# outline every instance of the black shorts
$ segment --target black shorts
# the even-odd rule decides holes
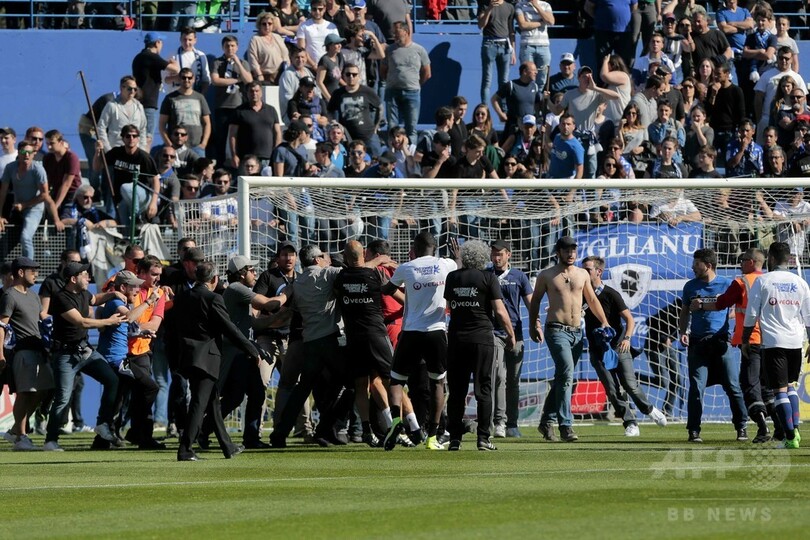
[[[386,379],[390,378],[390,374],[393,356],[393,351],[387,334],[374,334],[370,335],[358,336],[355,339],[347,339],[346,352],[346,359],[352,374],[354,378],[369,376],[373,372]]]
[[[798,381],[800,375],[802,359],[802,349],[768,348],[762,350],[762,360],[767,384],[769,388],[776,389],[788,386],[789,383]]]
[[[447,334],[443,329],[428,332],[410,331],[401,332],[394,356],[393,366],[391,372],[392,377],[400,381],[406,381],[413,370],[417,368],[423,359],[425,362],[429,377],[434,380],[440,380],[445,377],[447,366]]]

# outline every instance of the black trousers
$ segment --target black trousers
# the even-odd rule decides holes
[[[229,436],[222,417],[216,379],[202,370],[192,368],[188,374],[188,380],[191,392],[191,400],[188,415],[188,422],[180,440],[180,445],[178,449],[178,459],[188,458],[194,455],[192,446],[200,434],[204,417],[208,413],[213,419],[213,431],[225,456],[230,456],[236,448]]]
[[[764,377],[764,372],[761,359],[761,349],[760,345],[750,345],[748,349],[748,354],[741,353],[740,382],[744,400],[750,416],[760,412],[767,414],[765,403],[774,400],[774,395],[772,390],[761,384]]]
[[[448,341],[448,365],[447,376],[449,391],[447,403],[447,412],[450,437],[454,440],[461,440],[464,430],[463,420],[470,379],[472,375],[474,386],[474,392],[477,404],[478,439],[489,439],[493,413],[493,400],[494,362],[495,349],[494,344],[481,344],[460,342],[452,339]]]
[[[276,439],[282,439],[287,437],[294,426],[299,413],[305,402],[327,370],[334,376],[346,373],[339,352],[337,333],[317,340],[305,342],[300,377],[290,394],[278,419],[272,437]],[[335,426],[335,406],[340,398],[342,387],[338,389],[336,383],[331,389],[327,389],[320,385],[317,399],[320,416],[319,426]],[[326,377],[333,381],[338,377]]]
[[[262,406],[266,398],[266,389],[263,385],[259,368],[255,363],[240,352],[232,355],[227,363],[223,355],[223,368],[220,372],[220,378],[217,385],[222,396],[221,401],[221,414],[224,419],[242,404],[243,399],[247,394],[247,402],[245,412],[245,426],[243,434],[243,442],[248,445],[259,441],[259,429],[261,422]],[[206,416],[203,426],[203,435],[207,437],[213,430],[213,418]]]
[[[126,386],[130,391],[130,412],[131,430],[133,434],[131,438],[139,443],[147,442],[152,439],[154,425],[153,408],[159,387],[152,377],[151,366],[151,357],[147,354],[130,357],[130,368],[135,378],[123,377]]]

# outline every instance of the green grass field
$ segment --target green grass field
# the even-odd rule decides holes
[[[478,452],[470,435],[458,453],[398,448],[390,453],[360,445],[329,449],[299,445],[293,438],[287,450],[249,451],[228,461],[215,451],[203,452],[204,462],[175,462],[176,441],[169,441],[170,451],[89,451],[89,436],[63,436],[64,453],[14,453],[0,440],[0,538],[149,538],[153,537],[196,538],[270,537],[275,538],[537,538],[759,538],[764,536],[801,539],[810,524],[810,449],[787,451],[735,442],[731,425],[705,425],[703,431],[704,445],[688,445],[683,424],[662,429],[643,424],[641,439],[625,439],[621,425],[578,426],[579,443],[543,443],[534,429],[524,428],[524,439],[497,440],[498,452]]]

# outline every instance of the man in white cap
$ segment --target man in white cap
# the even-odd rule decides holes
[[[572,53],[568,52],[562,54],[559,62],[560,71],[551,76],[549,80],[549,91],[551,95],[561,92],[565,92],[576,87],[578,83],[576,75],[576,60]]]

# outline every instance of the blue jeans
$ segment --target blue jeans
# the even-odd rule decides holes
[[[480,95],[482,103],[489,104],[492,76],[492,65],[495,64],[497,70],[498,80],[498,86],[508,82],[509,70],[512,55],[509,44],[507,40],[500,41],[484,40],[481,47],[482,77]]]
[[[154,410],[154,422],[168,425],[168,413],[167,409],[168,405],[169,387],[169,370],[168,361],[163,340],[154,340],[152,343],[153,347],[152,366],[153,377],[159,388],[155,401]]]
[[[480,239],[480,228],[481,223],[480,210],[484,207],[483,202],[479,199],[460,198],[459,203],[460,210],[459,223],[459,236],[470,239]]]
[[[402,126],[406,131],[408,136],[411,141],[416,141],[417,133],[416,127],[419,120],[421,101],[421,90],[416,90],[396,89],[387,87],[385,93],[386,117],[389,129],[395,126]]]
[[[145,210],[150,199],[150,194],[142,185],[138,185],[136,190],[137,198],[137,202],[134,217],[132,211],[133,189],[134,183],[123,184],[119,189],[121,200],[117,206],[118,216],[118,223],[125,227],[129,226],[133,218],[141,213]]]
[[[547,80],[551,58],[550,46],[530,45],[523,45],[520,49],[520,62],[532,61],[536,66],[538,71],[535,81],[539,88],[545,88],[546,78]]]
[[[45,206],[43,202],[32,207],[30,207],[22,211],[22,222],[20,234],[21,252],[21,256],[36,260],[34,245],[34,237],[43,217]]]
[[[541,424],[551,424],[556,422],[561,426],[571,426],[573,421],[571,406],[574,368],[581,355],[583,348],[582,333],[580,329],[572,330],[560,329],[546,325],[545,330],[545,339],[555,366],[555,372],[554,379],[545,400],[540,421]]]
[[[146,119],[146,128],[147,132],[146,134],[150,140],[154,141],[154,136],[155,128],[157,124],[158,116],[158,108],[150,108],[144,107],[144,111]]]
[[[115,402],[118,389],[118,376],[101,354],[94,350],[87,357],[78,352],[57,351],[52,354],[51,363],[56,385],[47,428],[46,441],[57,441],[60,433],[63,415],[68,407],[76,374],[80,372],[87,374],[100,383],[103,387],[96,425],[104,423],[112,426],[115,409]]]
[[[744,428],[748,418],[743,396],[739,382],[739,367],[732,357],[731,348],[726,340],[718,338],[710,338],[701,340],[692,336],[688,350],[687,360],[689,376],[689,383],[687,403],[687,431],[700,431],[703,408],[703,399],[709,373],[709,366],[713,365],[720,378],[720,383],[728,397],[732,414],[732,421],[736,429]]]
[[[175,32],[184,27],[192,25],[197,12],[197,2],[177,1],[172,2],[172,16],[169,23],[169,30]]]

